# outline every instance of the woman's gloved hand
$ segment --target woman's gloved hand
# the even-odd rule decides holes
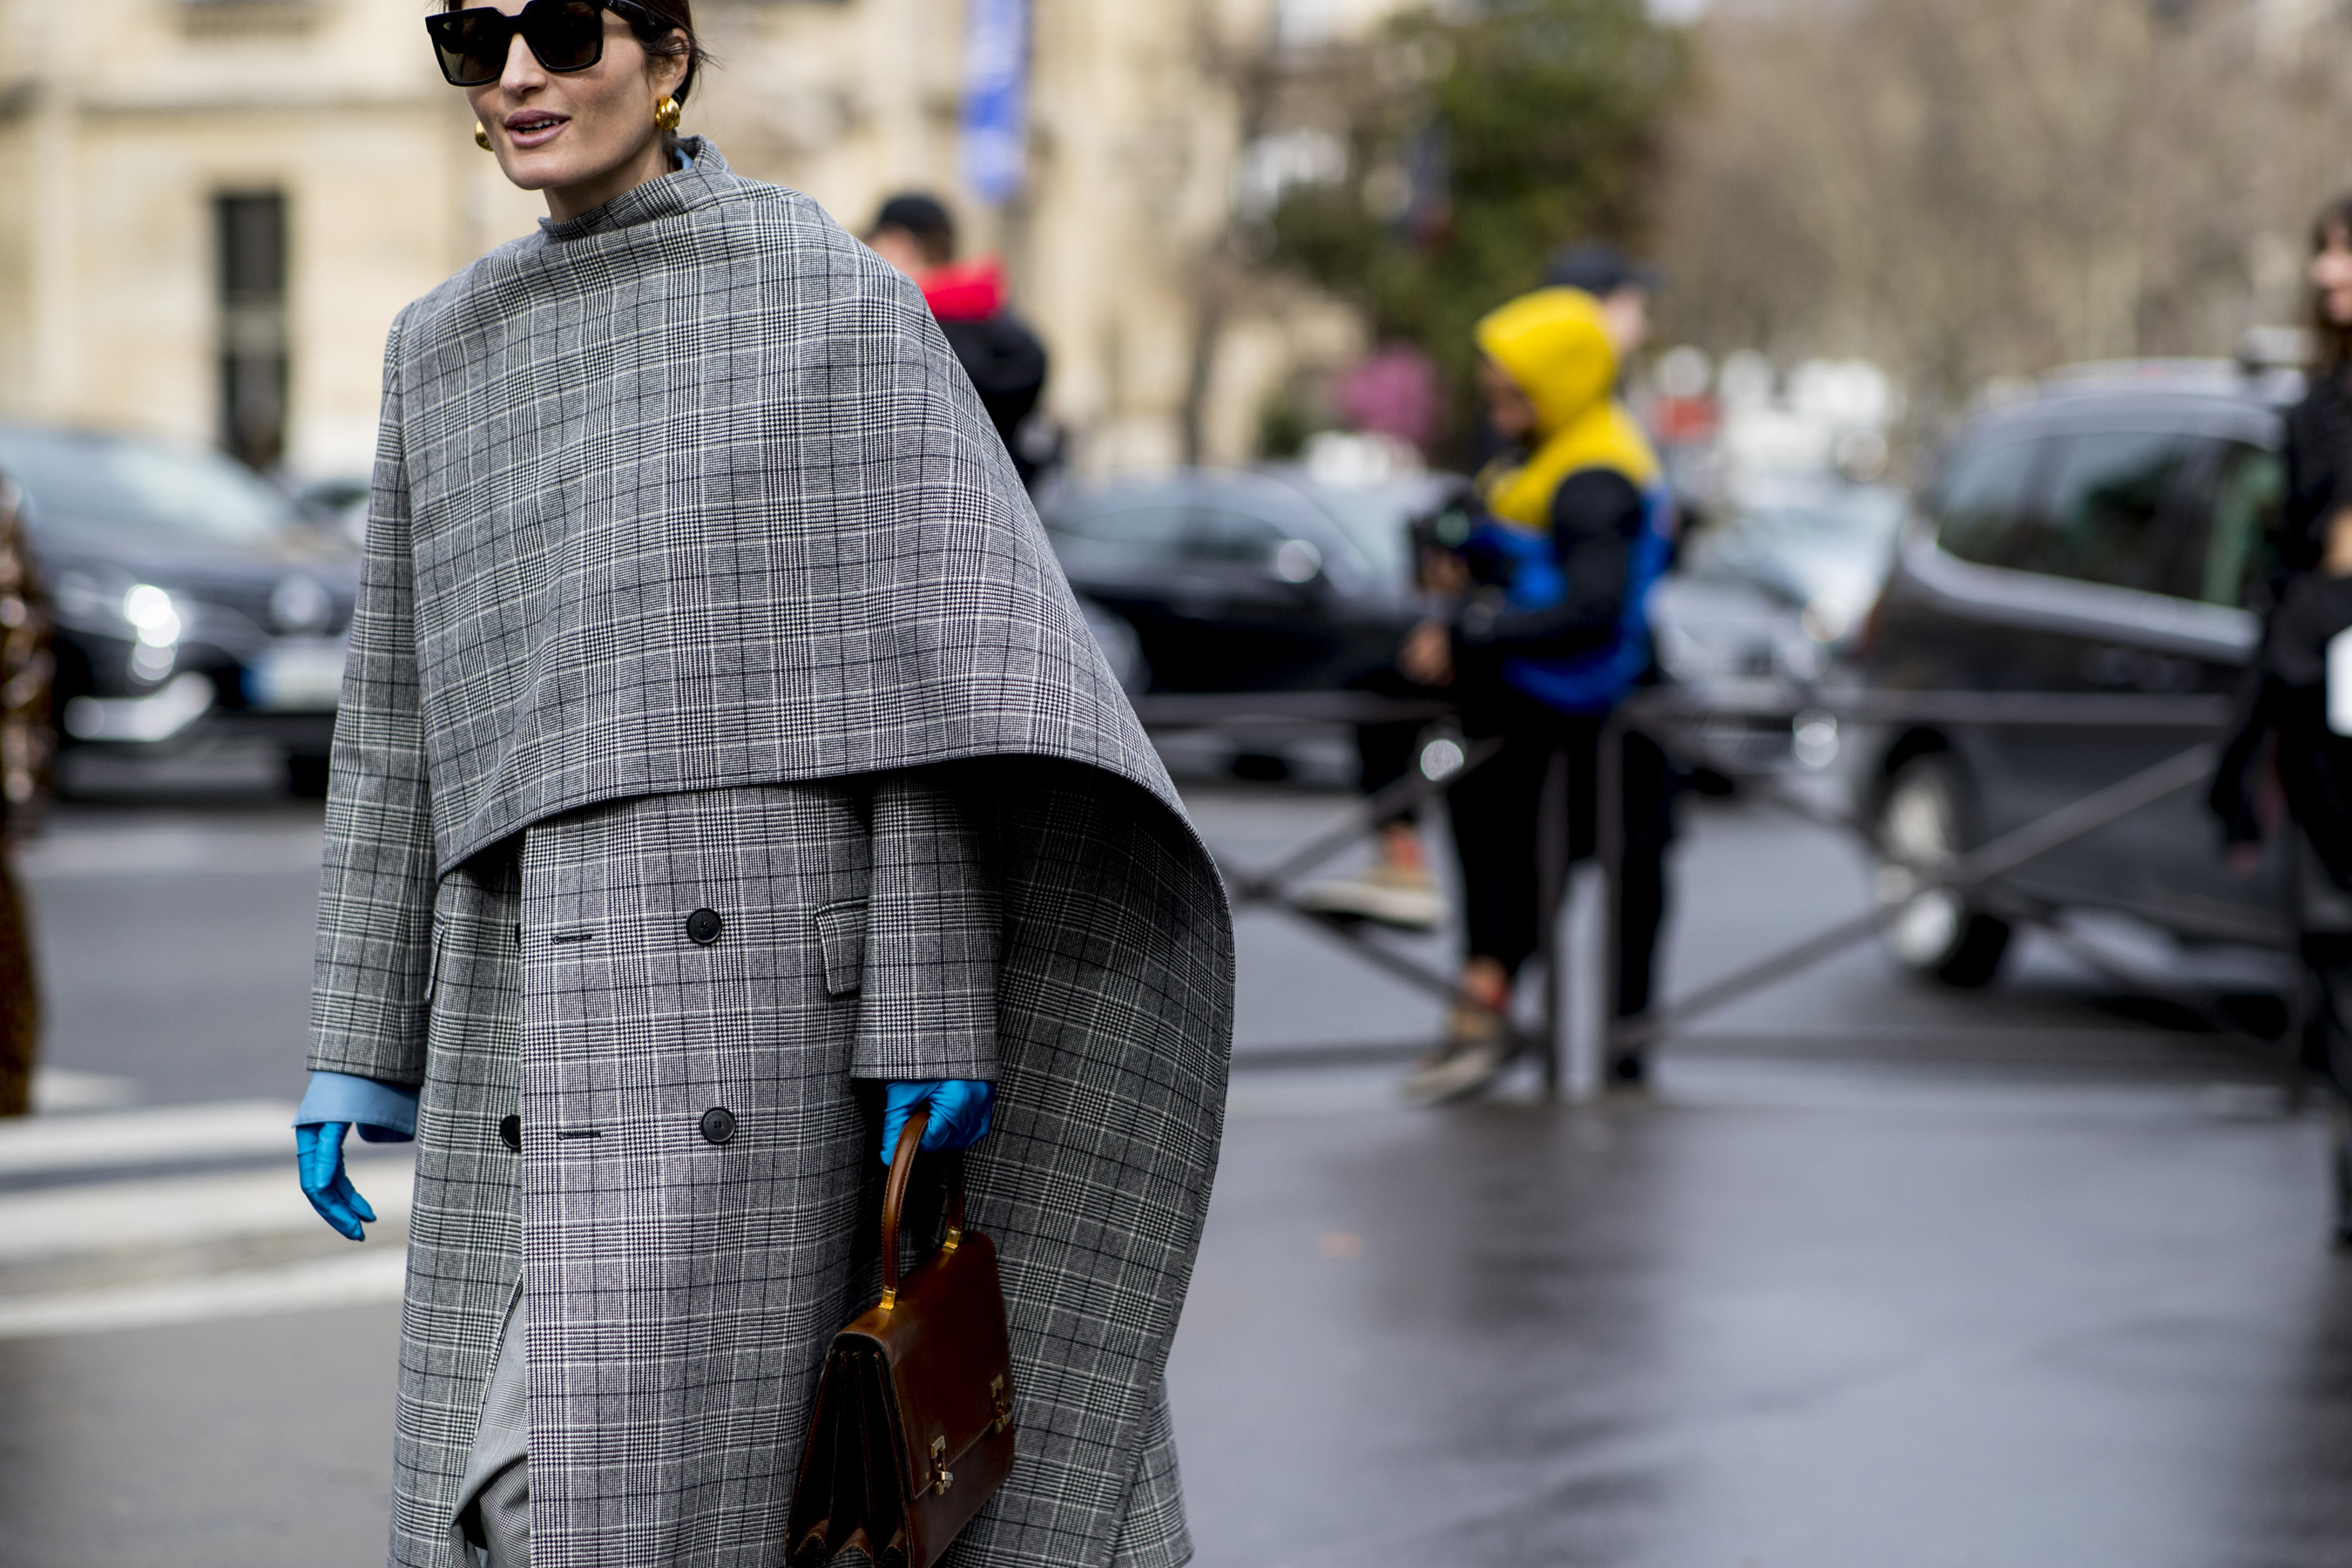
[[[880,1157],[885,1165],[890,1163],[909,1113],[919,1106],[928,1110],[929,1119],[919,1147],[925,1152],[959,1151],[969,1148],[990,1131],[993,1085],[981,1080],[944,1079],[889,1082],[885,1085],[885,1111]]]
[[[356,1241],[366,1239],[362,1222],[373,1223],[377,1219],[372,1208],[352,1184],[343,1166],[343,1143],[350,1123],[331,1121],[297,1126],[298,1170],[301,1189],[318,1213],[337,1231]]]

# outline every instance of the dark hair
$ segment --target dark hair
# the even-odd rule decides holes
[[[1602,300],[1624,289],[1654,292],[1659,280],[1654,270],[1634,262],[1614,246],[1604,242],[1589,242],[1572,246],[1555,254],[1549,263],[1544,279],[1546,286],[1575,289]]]
[[[931,266],[942,265],[953,259],[955,245],[955,228],[951,214],[936,197],[918,191],[896,195],[883,203],[868,233],[873,234],[887,228],[899,228],[913,237]]]
[[[2352,365],[2352,324],[2335,322],[2328,318],[2324,293],[2315,286],[2309,289],[2309,319],[2315,369],[2325,372],[2339,372]],[[2346,243],[2352,244],[2352,192],[2347,192],[2327,204],[2314,219],[2310,234],[2311,252],[2315,257],[2328,247],[2332,237],[2341,237]]]
[[[682,105],[687,101],[699,68],[717,62],[699,40],[693,23],[690,0],[604,0],[604,7],[624,20],[649,58],[686,58],[687,72],[672,96]],[[442,0],[445,12],[464,9],[470,0]]]
[[[713,60],[702,44],[693,24],[690,0],[608,0],[611,8],[627,23],[649,58],[685,58],[687,71],[672,96],[683,106],[688,99],[698,69]]]

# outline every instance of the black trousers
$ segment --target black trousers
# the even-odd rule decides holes
[[[1422,721],[1357,725],[1355,733],[1360,766],[1360,789],[1368,797],[1402,779],[1415,764],[1419,740],[1427,724]],[[1398,700],[1426,699],[1442,695],[1414,682],[1394,669],[1380,669],[1350,680],[1348,689]],[[1409,805],[1385,816],[1381,826],[1417,822],[1417,810]]]
[[[1462,879],[1468,957],[1492,959],[1514,977],[1538,946],[1541,878],[1539,810],[1550,758],[1564,752],[1568,761],[1569,847],[1571,865],[1596,853],[1598,752],[1603,718],[1563,714],[1514,691],[1465,703],[1463,723],[1471,741],[1501,737],[1503,751],[1449,787],[1446,797]],[[1616,903],[1619,962],[1612,990],[1612,1015],[1626,1018],[1647,1010],[1653,991],[1657,941],[1668,906],[1663,855],[1672,837],[1671,772],[1664,752],[1645,735],[1627,733],[1622,745],[1622,850]]]

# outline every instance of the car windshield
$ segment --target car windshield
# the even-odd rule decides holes
[[[1428,486],[1408,482],[1352,487],[1319,486],[1312,493],[1326,515],[1337,525],[1373,576],[1382,581],[1403,582],[1410,572],[1409,524],[1413,512],[1429,500]]]
[[[1719,526],[1703,531],[1690,542],[1687,557],[1693,574],[1756,583],[1787,595],[1801,604],[1826,595],[1841,602],[1867,596],[1875,587],[1901,525],[1905,503],[1901,492],[1889,487],[1854,486],[1804,499],[1777,499],[1742,509]]]
[[[58,538],[140,538],[167,542],[252,544],[273,540],[300,521],[292,500],[226,455],[125,437],[0,426],[0,469],[14,477],[27,493],[37,531]]]

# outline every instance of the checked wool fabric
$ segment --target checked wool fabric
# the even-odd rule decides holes
[[[999,1085],[994,1131],[969,1161],[973,1222],[999,1241],[1013,1336],[1020,1458],[1007,1485],[953,1549],[957,1563],[1173,1567],[1188,1552],[1160,1376],[1199,1238],[1220,1136],[1232,1000],[1232,938],[1221,885],[1080,617],[988,420],[914,289],[797,195],[737,179],[705,142],[693,166],[492,254],[403,312],[393,331],[362,604],[354,622],[329,805],[310,1065],[420,1086],[417,1183],[404,1321],[391,1561],[452,1568],[450,1519],[514,1283],[527,1292],[533,1561],[546,1568],[775,1564],[824,1342],[875,1288],[876,1078],[991,1076]],[[695,910],[722,916],[715,941],[688,933]],[[715,1107],[734,1118],[721,1142],[703,1130]]]

